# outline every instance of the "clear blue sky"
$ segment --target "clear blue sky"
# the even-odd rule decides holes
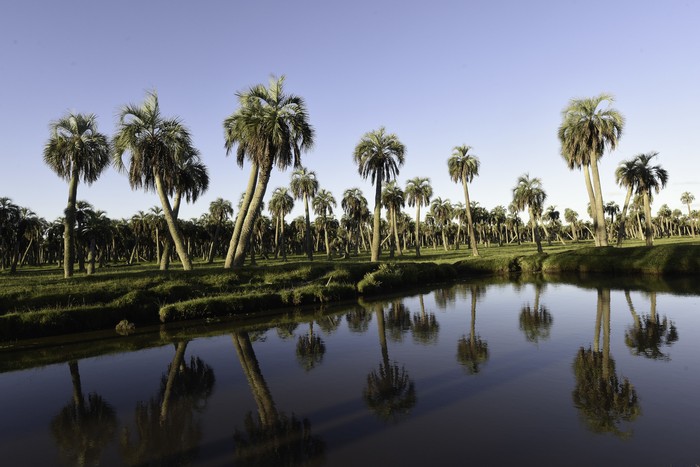
[[[99,129],[111,137],[120,105],[142,102],[146,90],[156,89],[165,116],[179,116],[190,129],[211,175],[210,190],[194,205],[182,207],[182,218],[199,217],[217,196],[237,202],[247,180],[249,166],[239,169],[233,158],[224,156],[222,121],[237,108],[235,93],[277,75],[287,75],[286,91],[305,97],[316,134],[316,147],[303,156],[303,164],[317,173],[322,188],[330,189],[339,201],[345,188],[360,187],[372,203],[372,186],[358,175],[351,153],[363,134],[382,126],[397,134],[407,147],[406,161],[398,180],[401,185],[414,176],[430,176],[436,196],[463,202],[461,189],[448,178],[446,161],[454,145],[469,144],[481,161],[480,175],[470,187],[471,198],[487,208],[509,204],[516,177],[527,172],[542,179],[550,204],[575,209],[585,219],[587,197],[581,172],[570,172],[561,158],[556,132],[569,99],[611,93],[627,122],[618,150],[604,156],[600,169],[605,201],[623,202],[625,193],[614,184],[616,164],[641,152],[660,151],[658,162],[669,171],[669,186],[654,199],[653,213],[663,202],[680,209],[680,193],[690,190],[698,199],[692,208],[700,207],[700,26],[700,2],[692,1],[399,1],[170,1],[4,0],[0,17],[0,194],[50,220],[62,215],[67,199],[67,184],[42,163],[42,149],[49,135],[48,124],[70,110],[98,115]],[[110,168],[93,186],[79,185],[78,196],[114,218],[122,218],[159,204],[155,193],[131,192],[126,177]],[[267,192],[289,183],[290,171],[274,173]]]

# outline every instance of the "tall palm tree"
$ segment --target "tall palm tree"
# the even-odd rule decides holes
[[[406,147],[402,144],[395,133],[387,134],[384,126],[378,129],[364,134],[354,151],[354,160],[358,166],[359,173],[365,179],[370,178],[375,187],[375,199],[371,253],[371,262],[379,261],[380,249],[380,228],[382,183],[392,181],[399,173],[399,168],[404,164]]]
[[[294,204],[294,200],[289,194],[287,188],[281,187],[277,187],[273,192],[267,209],[276,217],[275,240],[275,247],[276,245],[275,257],[277,257],[278,251],[282,251],[283,258],[286,262],[285,227],[284,217],[292,211]]]
[[[50,124],[51,135],[44,148],[44,162],[60,177],[68,181],[69,185],[68,203],[65,211],[64,226],[64,278],[72,277],[74,268],[75,242],[75,208],[77,197],[77,188],[80,180],[89,185],[96,181],[109,163],[110,145],[106,136],[97,130],[96,116],[92,114],[71,113]]]
[[[474,155],[468,153],[472,148],[467,145],[462,145],[453,147],[453,154],[448,160],[448,168],[451,179],[457,183],[461,183],[463,188],[465,200],[465,204],[471,247],[473,256],[479,256],[474,229],[474,224],[472,219],[471,204],[467,185],[479,174],[480,160]]]
[[[328,217],[333,215],[333,208],[337,206],[337,202],[330,191],[323,189],[321,189],[316,195],[312,202],[312,206],[314,210],[315,215],[321,217],[324,235],[326,254],[329,260],[331,257],[330,246],[328,234]]]
[[[172,206],[173,218],[177,221],[179,214],[179,210],[183,195],[187,203],[194,203],[208,189],[209,179],[207,168],[202,162],[198,151],[190,146],[186,148],[183,159],[178,162],[176,170],[174,174],[174,194]],[[165,244],[163,253],[160,264],[160,270],[167,270],[169,266],[170,253],[171,249],[171,241],[169,237]]]
[[[513,204],[520,210],[524,210],[527,208],[530,216],[530,220],[533,232],[533,238],[537,246],[537,250],[539,253],[543,252],[539,232],[538,219],[541,214],[544,202],[546,199],[546,194],[542,187],[541,179],[537,178],[530,178],[528,174],[524,174],[518,178],[516,186],[513,189]]]
[[[315,172],[311,171],[303,167],[294,170],[291,181],[290,188],[295,199],[303,199],[305,212],[305,248],[308,259],[313,261],[313,244],[311,236],[311,231],[309,209],[309,198],[314,198],[318,192],[319,184]]]
[[[207,261],[209,264],[213,263],[215,253],[222,226],[227,219],[233,214],[233,209],[230,201],[218,198],[210,203],[209,213],[216,223],[216,226],[209,253]]]
[[[688,210],[688,218],[690,222],[690,228],[693,239],[695,236],[695,232],[694,221],[692,217],[691,204],[695,199],[694,195],[689,192],[683,192],[680,199],[681,203],[685,204]]]
[[[228,252],[225,267],[239,267],[243,265],[250,237],[267,188],[273,166],[284,169],[291,165],[299,166],[302,152],[309,150],[313,146],[314,131],[310,124],[304,100],[299,96],[284,93],[283,86],[285,77],[271,78],[268,87],[259,84],[238,95],[240,108],[224,121],[227,149],[237,145],[237,154],[239,161],[248,156],[259,168],[254,190],[249,189],[246,193],[252,193],[249,206],[242,206],[239,216],[244,215],[240,230],[240,235],[235,246],[236,250],[231,260],[232,251]]]
[[[430,202],[433,192],[432,188],[430,184],[430,178],[416,177],[407,181],[405,191],[406,201],[409,207],[416,206],[415,233],[416,256],[420,257],[420,246],[421,242],[420,231],[420,210],[421,206],[427,206]]]
[[[178,163],[183,161],[192,150],[192,146],[189,131],[178,118],[164,118],[160,111],[157,94],[153,91],[148,93],[144,102],[139,106],[131,104],[121,107],[117,132],[114,138],[114,164],[122,172],[127,171],[132,189],[140,188],[156,191],[163,207],[163,213],[180,260],[184,270],[192,270],[192,264],[186,249],[168,196],[175,188]],[[130,157],[128,170],[122,160],[123,155],[128,152]]]
[[[612,150],[616,148],[624,126],[624,118],[616,109],[608,107],[601,108],[603,102],[613,103],[614,97],[604,93],[592,98],[572,99],[569,104],[562,112],[563,121],[558,130],[558,136],[561,143],[561,153],[571,170],[578,168],[583,169],[586,186],[593,211],[594,228],[597,246],[607,246],[607,235],[603,210],[602,192],[598,167],[598,159],[602,157],[606,149]]]
[[[658,152],[650,152],[645,154],[640,154],[635,157],[635,175],[636,179],[637,193],[643,196],[645,220],[645,237],[647,246],[653,246],[653,234],[650,204],[653,190],[658,194],[661,189],[665,187],[668,180],[668,172],[659,165],[651,166],[650,163],[658,154]]]
[[[577,226],[578,222],[578,213],[570,208],[566,208],[564,212],[564,218],[570,226],[572,235],[572,239],[574,242],[578,242],[578,230]]]
[[[621,246],[624,237],[626,217],[630,201],[631,198],[636,186],[636,166],[635,159],[629,159],[621,162],[616,169],[615,174],[616,182],[618,185],[627,189],[626,195],[622,210],[618,216],[619,220],[617,242],[617,247]]]

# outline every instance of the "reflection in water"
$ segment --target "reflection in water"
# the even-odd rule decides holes
[[[670,357],[661,350],[661,346],[669,346],[678,340],[678,333],[674,323],[665,317],[658,319],[656,309],[656,292],[649,292],[650,302],[650,314],[639,316],[635,310],[628,290],[626,290],[625,295],[629,308],[634,320],[634,325],[626,330],[625,337],[625,342],[634,355],[642,355],[650,359],[670,360]]]
[[[160,387],[156,397],[150,399],[148,403],[138,402],[135,412],[136,432],[132,434],[128,428],[124,428],[121,439],[121,451],[126,464],[131,465],[186,465],[192,463],[198,454],[198,446],[202,437],[200,422],[195,416],[195,412],[201,412],[206,408],[206,404],[213,391],[215,380],[213,369],[199,358],[192,355],[188,364],[185,358],[185,353],[188,342],[184,341],[176,344],[175,354],[166,374],[161,376]]]
[[[117,423],[114,409],[100,396],[91,392],[86,403],[83,393],[79,370],[78,361],[72,360],[69,364],[73,389],[72,401],[61,410],[53,419],[50,426],[52,434],[58,446],[63,461],[68,465],[82,466],[99,464],[102,451],[111,440],[116,430]]]
[[[363,333],[368,331],[372,317],[371,313],[361,306],[357,305],[350,311],[346,315],[346,322],[350,331],[356,333]]]
[[[386,321],[385,325],[389,333],[390,339],[394,342],[402,342],[404,334],[410,331],[412,326],[411,316],[410,312],[401,299],[397,299],[392,302],[385,317]]]
[[[474,285],[470,285],[471,293],[471,320],[470,335],[459,339],[457,347],[457,359],[468,374],[477,374],[480,370],[480,366],[488,360],[489,355],[487,342],[482,340],[475,330],[476,310],[477,299],[483,294],[485,290],[482,286]]]
[[[321,363],[326,350],[324,341],[318,336],[314,334],[313,327],[313,321],[309,321],[309,331],[308,335],[299,336],[297,343],[296,350],[297,360],[307,372],[312,369],[317,365]]]
[[[439,331],[439,325],[434,313],[426,313],[422,294],[419,295],[420,313],[413,314],[413,321],[411,329],[413,337],[415,342],[425,345],[432,344],[436,344]]]
[[[285,340],[294,337],[294,331],[298,328],[299,323],[295,322],[286,323],[276,326],[276,332],[279,338]]]
[[[538,282],[535,286],[535,294],[534,305],[531,309],[529,303],[520,309],[519,324],[520,330],[524,332],[526,339],[530,342],[537,343],[541,340],[545,340],[549,338],[551,329],[553,322],[553,318],[551,314],[545,306],[540,304],[540,296],[543,285]]]
[[[242,368],[254,398],[258,411],[257,418],[249,411],[243,422],[243,430],[236,429],[234,435],[236,465],[251,466],[305,466],[320,465],[324,462],[325,443],[319,438],[312,435],[310,422],[306,419],[298,420],[293,413],[291,417],[278,411],[266,382],[262,374],[248,332],[238,331],[231,336]]]
[[[627,378],[620,379],[616,373],[614,360],[610,355],[610,289],[598,289],[598,294],[594,350],[580,348],[573,363],[576,385],[572,395],[574,404],[579,410],[579,414],[591,431],[598,433],[611,433],[624,438],[631,433],[620,430],[620,423],[634,421],[641,412],[636,391]],[[599,339],[601,325],[603,329],[603,351],[600,351]]]
[[[367,383],[363,393],[364,400],[369,408],[382,420],[386,422],[397,422],[409,414],[416,402],[415,386],[404,366],[399,367],[396,362],[390,363],[386,336],[384,311],[381,303],[374,303],[375,307],[382,359],[377,370],[370,372],[367,377]]]
[[[317,318],[316,322],[320,329],[327,334],[331,334],[336,331],[342,322],[342,316],[338,314],[329,315],[321,313]]]

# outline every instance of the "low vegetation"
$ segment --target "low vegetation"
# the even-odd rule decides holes
[[[467,250],[424,250],[421,257],[405,255],[384,263],[369,263],[365,255],[346,259],[308,261],[300,256],[288,262],[274,261],[233,271],[221,269],[220,264],[197,264],[193,271],[158,271],[156,264],[104,267],[97,274],[64,280],[61,269],[28,268],[15,275],[0,274],[0,340],[5,342],[84,331],[111,329],[124,320],[137,326],[193,319],[248,318],[263,311],[334,302],[390,292],[415,286],[444,282],[478,275],[531,273],[580,275],[589,273],[692,276],[700,274],[700,243],[688,241],[683,243],[660,243],[652,248],[641,246],[597,248],[587,244],[546,246],[543,253],[535,253],[531,245],[483,248],[478,257],[470,256]]]

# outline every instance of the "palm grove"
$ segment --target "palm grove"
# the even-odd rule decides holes
[[[97,267],[112,263],[154,262],[165,271],[175,259],[184,270],[191,270],[194,257],[211,264],[216,257],[223,258],[223,268],[239,268],[258,257],[287,259],[287,254],[304,254],[309,261],[322,252],[326,259],[369,253],[370,261],[379,261],[386,250],[389,258],[410,252],[420,257],[422,248],[459,249],[462,245],[476,257],[480,246],[533,242],[541,253],[542,243],[593,240],[596,246],[606,246],[614,239],[619,246],[625,238],[639,238],[652,245],[653,237],[695,235],[698,212],[690,209],[695,196],[687,191],[679,200],[685,210],[661,206],[654,217],[650,209],[653,198],[668,182],[667,170],[653,163],[657,153],[647,152],[621,162],[614,173],[616,182],[627,191],[624,205],[603,201],[598,160],[616,148],[624,130],[624,117],[611,106],[614,97],[604,94],[591,98],[572,100],[563,111],[558,136],[565,165],[582,172],[589,201],[589,222],[568,207],[563,214],[550,204],[545,210],[546,192],[540,179],[523,173],[512,186],[512,203],[489,210],[470,198],[469,185],[479,175],[480,161],[468,144],[457,145],[447,157],[447,176],[462,187],[464,199],[455,202],[435,196],[429,178],[410,178],[403,189],[396,181],[406,157],[406,147],[395,134],[382,127],[364,134],[351,153],[361,177],[375,185],[371,204],[358,187],[347,188],[339,200],[321,185],[314,171],[302,165],[302,156],[314,145],[314,132],[303,97],[285,92],[283,76],[238,93],[238,107],[223,123],[226,154],[235,154],[238,166],[250,165],[248,183],[237,205],[220,197],[211,203],[207,212],[197,219],[179,219],[181,200],[192,203],[207,190],[210,177],[186,125],[179,118],[162,116],[156,92],[149,92],[142,103],[120,107],[116,133],[111,139],[99,132],[95,115],[70,113],[51,123],[43,160],[60,177],[68,182],[68,201],[63,217],[50,223],[6,197],[0,197],[0,266],[13,272],[23,265],[59,264],[66,278],[73,276],[75,266],[91,275]],[[126,219],[111,219],[87,202],[78,200],[78,185],[95,183],[109,164],[126,175],[131,188],[156,192],[160,204]],[[264,199],[274,167],[283,170],[293,166],[289,187],[274,187],[265,209]],[[305,215],[286,221],[296,202],[302,203]],[[414,217],[404,212],[404,207],[415,208]]]

